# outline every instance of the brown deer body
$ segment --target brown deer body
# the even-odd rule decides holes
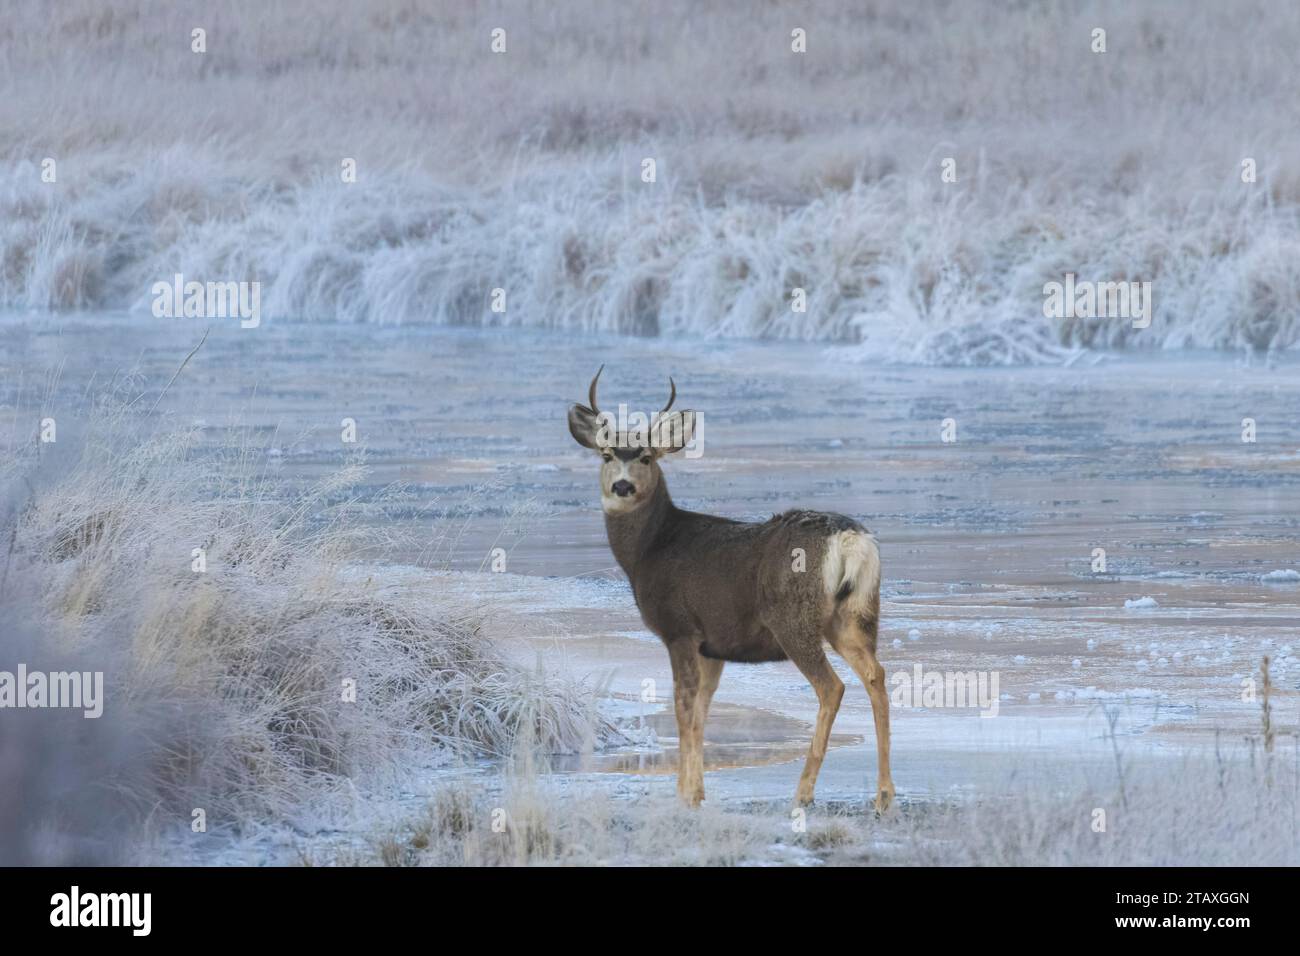
[[[662,639],[670,655],[680,747],[677,793],[692,806],[703,799],[703,728],[725,662],[792,661],[810,682],[820,702],[813,738],[796,794],[798,804],[811,804],[816,780],[845,687],[828,661],[823,645],[828,642],[864,682],[873,708],[878,757],[877,810],[886,809],[894,793],[889,767],[889,712],[883,670],[876,657],[881,565],[875,540],[862,525],[844,515],[792,510],[761,523],[748,523],[676,508],[669,495],[658,459],[687,445],[696,424],[693,411],[669,413],[673,398],[646,435],[616,432],[595,404],[598,373],[589,390],[589,406],[573,405],[568,418],[574,439],[602,455],[601,490],[608,538],[615,558],[626,573],[646,627]]]

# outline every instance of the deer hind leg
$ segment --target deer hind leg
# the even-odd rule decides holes
[[[700,657],[694,645],[686,641],[678,641],[669,646],[674,686],[674,705],[679,733],[679,760],[677,786],[677,794],[688,806],[697,806],[704,798],[702,748],[703,717],[699,712],[701,678]]]
[[[878,763],[878,778],[875,809],[883,813],[894,799],[895,791],[890,769],[890,737],[889,700],[885,685],[884,670],[876,657],[877,621],[872,615],[841,615],[849,619],[837,622],[831,631],[831,644],[862,680],[871,701],[876,735]]]
[[[816,780],[827,750],[831,728],[844,693],[844,685],[832,668],[822,648],[821,639],[817,638],[793,648],[783,647],[817,694],[819,705],[817,718],[809,751],[796,793],[795,802],[802,807],[813,803]]]

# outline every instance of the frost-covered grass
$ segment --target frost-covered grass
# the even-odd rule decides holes
[[[1267,755],[1235,745],[1217,758],[1196,754],[1149,763],[1124,762],[1122,773],[1089,780],[1082,775],[1050,785],[1028,773],[1014,792],[948,800],[907,800],[882,818],[861,806],[831,803],[811,808],[802,819],[783,807],[726,803],[688,811],[664,789],[650,795],[615,795],[611,788],[527,775],[505,779],[500,786],[453,784],[438,793],[422,816],[374,834],[367,851],[303,852],[306,863],[340,865],[851,865],[1156,866],[1296,865],[1300,860],[1300,783],[1294,751]]]
[[[786,337],[851,343],[866,358],[969,364],[1048,360],[1070,347],[1289,348],[1299,340],[1300,106],[1286,82],[1300,35],[1300,10],[1262,0],[971,4],[832,1],[818,4],[527,2],[425,5],[402,0],[211,4],[76,1],[22,5],[0,24],[0,305],[46,309],[149,307],[151,285],[178,272],[202,280],[261,280],[263,314],[353,321],[534,324],[635,333]],[[1088,281],[1151,280],[1156,314],[1149,330],[1120,319],[1044,319],[1042,286],[1069,271]],[[190,30],[206,28],[208,53],[190,52]],[[58,161],[58,184],[39,181],[44,157]],[[790,31],[806,29],[808,53],[790,52]],[[792,288],[808,290],[808,312],[791,312]],[[507,53],[489,52],[493,28],[507,30]],[[944,157],[957,160],[957,183],[939,182]],[[490,290],[507,290],[505,314],[489,311]],[[1107,53],[1089,50],[1094,27],[1107,29]],[[357,183],[340,182],[343,158],[357,160]],[[657,161],[657,183],[640,181],[645,157]],[[1243,159],[1255,160],[1258,183],[1241,182]]]
[[[264,448],[244,434],[214,444],[197,432],[150,428],[145,416],[122,408],[95,411],[80,437],[69,434],[70,416],[61,418],[59,439],[35,460],[34,445],[11,449],[3,471],[13,504],[2,526],[0,669],[58,667],[104,671],[105,708],[100,720],[68,723],[57,713],[28,711],[0,733],[5,774],[25,800],[0,802],[0,829],[35,840],[7,851],[19,861],[85,859],[84,848],[36,836],[65,820],[65,801],[109,794],[127,817],[145,812],[159,825],[203,809],[210,829],[295,821],[337,792],[355,793],[402,780],[408,768],[464,757],[507,753],[522,735],[531,748],[568,753],[589,749],[603,725],[586,688],[508,660],[479,630],[485,609],[465,606],[427,586],[388,587],[348,572],[349,555],[374,540],[355,518],[352,490],[365,469],[355,462],[304,490],[289,490],[261,475]],[[109,746],[83,767],[77,763],[89,733],[129,745],[129,760],[104,762]],[[89,816],[86,837],[104,838],[103,819]]]

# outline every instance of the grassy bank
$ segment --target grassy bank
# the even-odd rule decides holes
[[[105,819],[189,820],[201,808],[209,828],[301,821],[332,794],[381,787],[416,766],[510,751],[519,736],[547,751],[574,752],[593,746],[599,727],[590,694],[578,685],[509,661],[478,629],[485,609],[457,605],[429,586],[386,588],[349,572],[349,554],[375,541],[355,520],[350,490],[365,472],[357,462],[303,490],[286,490],[264,475],[265,450],[244,434],[215,441],[196,430],[158,431],[139,412],[120,408],[94,410],[77,437],[66,420],[56,444],[17,447],[4,468],[8,492],[0,602],[7,624],[0,645],[0,669],[103,671],[105,713],[96,720],[57,710],[8,711],[0,728],[5,779],[15,782],[14,798],[0,802],[0,829],[14,837],[7,854],[25,860],[84,858],[103,836]],[[75,804],[86,804],[86,816],[67,813]]]

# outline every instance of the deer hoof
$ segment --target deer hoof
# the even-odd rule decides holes
[[[882,786],[879,790],[873,804],[876,813],[881,814],[885,813],[891,805],[895,794],[892,784],[886,786]]]

